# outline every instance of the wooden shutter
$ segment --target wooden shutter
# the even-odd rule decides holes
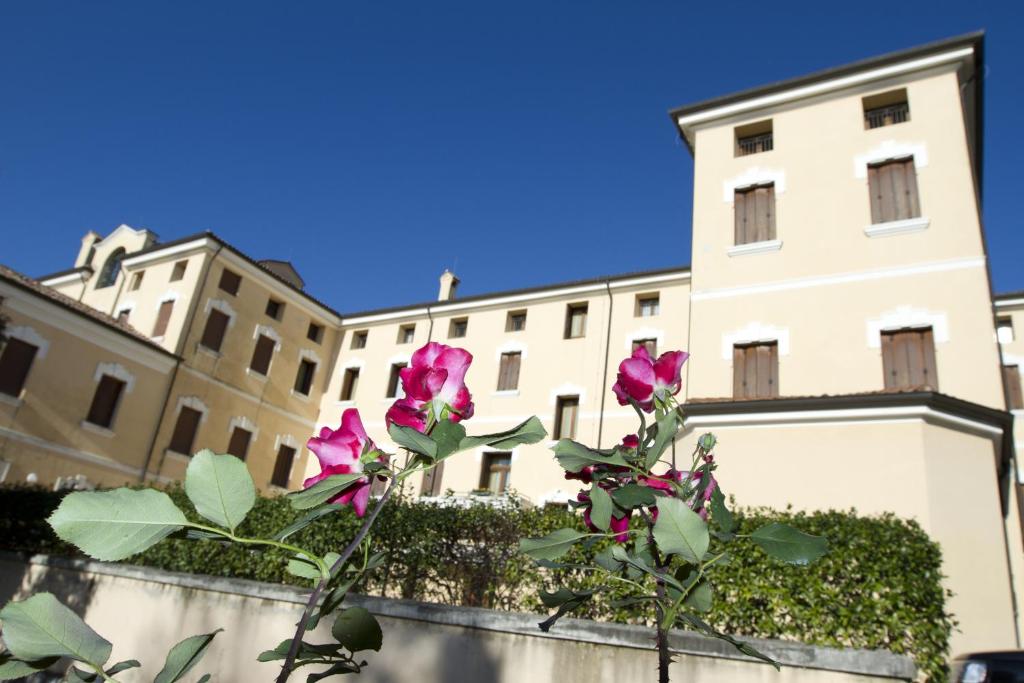
[[[508,486],[511,464],[511,453],[486,453],[484,457],[479,489],[486,489],[495,494],[504,493]]]
[[[938,390],[938,385],[932,328],[902,330],[882,333],[881,339],[884,379],[885,389],[919,389]]]
[[[194,442],[201,420],[202,415],[199,411],[183,406],[178,417],[169,447],[174,452],[188,455],[192,453]]]
[[[1003,375],[1004,385],[1006,393],[1007,407],[1012,410],[1024,409],[1024,395],[1022,395],[1022,387],[1020,371],[1018,365],[1005,365],[1003,368]]]
[[[156,322],[151,336],[156,337],[160,337],[164,336],[167,330],[170,317],[173,310],[174,301],[163,301],[160,305]]]
[[[352,400],[357,389],[360,372],[358,368],[347,368],[344,373],[343,383],[340,400],[347,401]]]
[[[304,359],[300,361],[296,379],[294,389],[301,394],[308,395],[311,389],[317,363]]]
[[[215,309],[211,309],[200,342],[201,345],[214,351],[220,351],[230,318],[222,312]]]
[[[579,401],[578,397],[559,397],[558,399],[556,412],[555,439],[566,438],[575,438],[576,434],[578,407]]]
[[[738,245],[756,242],[774,240],[776,233],[774,184],[767,184],[735,191],[735,244]]]
[[[87,418],[88,422],[106,428],[110,428],[122,392],[125,386],[124,382],[108,375],[103,375],[97,387]]]
[[[876,224],[919,217],[920,209],[915,167],[913,157],[869,166],[868,171],[872,223]]]
[[[241,278],[239,275],[229,270],[225,269],[222,274],[219,284],[220,289],[232,295],[237,295],[240,286]]]
[[[521,353],[517,352],[503,353],[500,360],[498,387],[498,391],[507,391],[517,389],[520,370],[521,358]]]
[[[288,488],[290,474],[296,450],[289,446],[282,444],[278,451],[271,480],[272,485],[284,488]]]
[[[29,371],[37,351],[38,347],[15,338],[9,338],[0,355],[0,392],[11,396],[18,397],[23,389]]]
[[[734,398],[770,398],[778,396],[778,347],[776,342],[748,344],[734,346],[733,357],[734,378],[733,392]]]
[[[422,483],[420,495],[435,497],[441,495],[441,487],[443,475],[444,461],[442,460],[436,464],[433,468],[425,472]]]
[[[263,375],[267,375],[275,346],[275,341],[265,335],[260,335],[255,346],[250,366],[252,370]]]
[[[239,427],[235,427],[231,435],[227,449],[227,453],[234,455],[240,459],[245,461],[251,438],[251,433],[243,428]]]
[[[398,390],[400,383],[400,371],[407,365],[404,363],[398,363],[392,365],[389,379],[387,397],[390,398],[394,398],[398,396]]]

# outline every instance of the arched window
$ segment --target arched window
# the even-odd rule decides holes
[[[107,258],[99,277],[96,287],[98,289],[112,286],[116,281],[121,269],[121,262],[125,255],[125,248],[118,248]]]

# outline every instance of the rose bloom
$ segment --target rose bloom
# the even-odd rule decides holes
[[[644,346],[638,346],[630,358],[623,360],[620,364],[616,382],[612,389],[616,396],[620,405],[628,405],[631,399],[637,402],[644,411],[653,412],[655,399],[663,402],[680,391],[682,382],[681,377],[681,369],[689,354],[682,351],[670,351],[663,354],[656,360],[652,359]]]
[[[609,531],[615,532],[614,540],[619,543],[626,543],[629,539],[628,531],[631,512],[622,512],[615,508],[610,520]],[[591,512],[592,504],[589,495],[586,491],[580,491],[577,496],[577,500],[587,504],[583,514],[586,525],[595,532],[602,531],[591,522]],[[621,517],[615,516],[617,512],[625,515]]]
[[[321,473],[305,480],[302,488],[308,488],[331,475],[361,473],[364,469],[364,463],[359,460],[365,449],[376,450],[375,446],[366,434],[357,409],[352,408],[344,411],[339,428],[335,431],[323,426],[318,436],[311,437],[307,442],[307,446],[318,458],[321,468]],[[356,480],[329,501],[330,503],[351,504],[357,516],[362,517],[366,511],[370,495],[371,479],[367,475]],[[387,463],[386,454],[378,453],[378,461]]]
[[[389,426],[394,423],[424,432],[431,412],[437,420],[447,407],[450,421],[456,422],[472,417],[474,410],[471,394],[465,384],[465,376],[473,357],[468,351],[431,341],[412,355],[410,365],[399,372],[405,396],[397,400],[387,412],[386,421]]]

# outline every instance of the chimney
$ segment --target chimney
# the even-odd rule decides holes
[[[456,299],[456,291],[460,281],[453,273],[446,269],[440,277],[440,287],[438,297],[438,301],[449,301]]]
[[[82,239],[81,247],[75,262],[75,267],[92,266],[92,261],[94,253],[94,247],[97,242],[101,241],[100,235],[93,231],[89,231]]]

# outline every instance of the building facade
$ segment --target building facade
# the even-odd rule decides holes
[[[534,504],[563,504],[578,491],[554,462],[549,447],[560,437],[608,447],[635,429],[633,410],[619,406],[610,390],[620,361],[642,344],[655,354],[672,349],[690,350],[681,396],[688,417],[678,447],[689,453],[698,434],[711,429],[720,437],[720,481],[741,505],[842,508],[914,518],[942,545],[952,608],[960,621],[954,651],[1019,647],[1018,596],[1024,588],[1024,559],[1012,423],[1021,413],[1020,368],[1024,366],[1024,295],[992,296],[981,222],[982,35],[973,34],[676,109],[671,119],[695,160],[692,266],[460,298],[455,275],[443,273],[437,299],[419,304],[342,315],[308,295],[295,269],[280,261],[255,261],[209,232],[162,244],[148,231],[120,227],[108,236],[86,234],[74,269],[40,279],[42,286],[107,318],[103,324],[134,328],[148,350],[168,359],[149,408],[157,417],[133,427],[146,431],[149,448],[126,447],[108,456],[144,479],[180,479],[191,453],[203,446],[243,457],[263,490],[294,488],[318,466],[302,444],[319,426],[336,426],[345,408],[358,407],[372,439],[390,448],[383,415],[401,391],[398,372],[427,340],[462,346],[475,355],[467,379],[477,408],[469,431],[498,431],[538,414],[552,441],[497,453],[484,448],[449,460],[429,477],[410,482],[420,496],[497,495],[513,490]],[[118,483],[125,470],[88,471],[94,483]],[[34,364],[23,389],[32,391],[38,370]],[[22,426],[35,439],[45,423]],[[53,473],[73,474],[63,462]]]

